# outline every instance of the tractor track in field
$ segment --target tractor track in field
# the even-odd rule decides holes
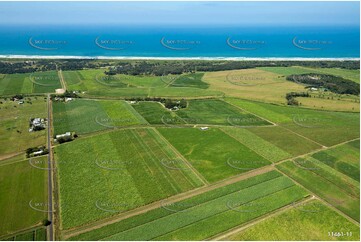
[[[161,207],[164,201],[173,203],[210,191],[248,178],[265,173],[270,171],[275,170],[273,166],[267,166],[245,173],[208,185],[186,192],[149,204],[115,216],[110,218],[97,221],[91,224],[85,225],[81,227],[74,228],[64,231],[63,232],[62,240],[65,240],[71,237],[100,228],[113,223],[118,222],[136,215],[142,214],[154,209]]]

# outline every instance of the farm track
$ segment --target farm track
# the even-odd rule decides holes
[[[197,195],[231,184],[258,175],[274,170],[274,167],[270,166],[266,166],[268,167],[263,167],[225,180],[205,186],[186,192],[155,202],[145,206],[141,207],[135,209],[113,217],[97,221],[91,224],[86,225],[81,227],[73,228],[63,232],[62,240],[65,240],[69,238],[92,230],[97,229],[110,224],[121,221],[127,218],[144,213],[157,208],[160,208],[164,201],[172,203],[196,196]]]
[[[62,70],[60,69],[58,69],[57,65],[56,68],[58,71],[58,75],[62,88],[62,89],[67,90],[66,83],[64,80],[63,73],[62,75]]]
[[[23,154],[25,153],[23,152],[16,152],[18,153],[5,154],[0,156],[0,162],[3,160],[9,159],[18,155]]]

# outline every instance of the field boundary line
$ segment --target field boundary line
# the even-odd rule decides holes
[[[199,173],[183,155],[167,140],[156,128],[152,127],[152,128],[156,134],[157,133],[162,140],[169,146],[172,151],[184,160],[187,165],[192,171],[195,175],[195,176],[199,178],[201,182],[205,185],[206,185],[210,183],[204,178],[202,174]]]
[[[221,128],[218,129],[223,132],[225,134],[232,138],[241,144],[249,149],[263,158],[267,161],[271,162],[270,166],[272,164],[273,164],[277,163],[270,160],[263,155],[257,152],[252,148],[248,146],[239,140],[234,137],[234,135],[228,133]]]
[[[276,210],[265,214],[246,223],[245,224],[234,227],[231,229],[221,233],[215,236],[210,237],[205,240],[209,241],[217,241],[222,240],[232,235],[242,231],[248,228],[252,227],[257,224],[264,221],[283,213],[295,207],[306,203],[312,200],[316,200],[316,198],[311,196],[305,199],[303,199],[295,203],[294,202],[286,205]]]
[[[259,175],[275,170],[273,166],[266,166],[252,171],[235,176],[229,179],[224,180],[208,185],[196,188],[195,189],[166,198],[141,207],[136,208],[127,212],[93,222],[93,223],[69,229],[63,231],[62,239],[65,240],[69,238],[80,234],[109,225],[137,215],[142,214],[151,210],[161,207],[163,201],[172,202],[172,203],[181,201],[212,190],[228,185]]]
[[[347,194],[353,198],[358,199],[359,199],[359,195],[352,194],[344,189],[334,182],[325,177],[324,177],[317,173],[313,170],[310,170],[311,173],[318,177],[320,177],[321,180],[324,180],[332,184],[336,187],[343,191]],[[337,173],[340,173],[340,175],[343,175],[348,177],[349,179],[353,180],[353,178],[349,177],[346,175],[338,171],[331,167],[328,167],[333,170]],[[344,183],[347,183],[348,187],[353,186],[351,187],[355,187],[353,185],[347,182]],[[318,160],[314,158],[312,159],[314,159],[321,163],[323,163],[323,162]],[[296,160],[292,159],[293,162]],[[325,165],[327,166],[326,163]],[[311,156],[310,158],[312,158]]]
[[[280,127],[286,130],[291,132],[292,133],[296,134],[298,136],[308,140],[320,146],[321,146],[321,148],[325,149],[329,147],[324,145],[320,143],[318,143],[318,142],[311,139],[294,131],[290,129],[280,125],[279,127]]]
[[[270,123],[274,126],[279,126],[278,124],[271,121],[261,116],[249,111],[242,108],[236,105],[226,101],[227,100],[222,100],[222,101],[227,103],[237,108],[238,109],[242,110],[243,112],[251,114],[257,117]],[[259,126],[262,127],[262,125]]]
[[[60,83],[61,83],[62,89],[67,90],[66,82],[64,80],[63,73],[62,75],[62,70],[57,68],[59,67],[56,65],[57,72]]]

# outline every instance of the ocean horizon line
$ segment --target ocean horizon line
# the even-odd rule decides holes
[[[329,58],[325,57],[200,57],[170,57],[155,57],[133,56],[92,56],[54,55],[0,55],[0,59],[72,59],[105,60],[215,60],[238,61],[242,60],[247,61],[360,61],[360,58],[348,57],[334,57]]]

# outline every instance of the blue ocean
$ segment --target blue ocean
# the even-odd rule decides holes
[[[358,26],[328,26],[314,27],[286,26],[249,26],[245,27],[239,26],[118,26],[44,26],[0,26],[0,56],[50,56],[87,57],[91,58],[102,57],[142,57],[147,58],[156,57],[163,58],[167,57],[172,58],[360,58],[360,32]]]

